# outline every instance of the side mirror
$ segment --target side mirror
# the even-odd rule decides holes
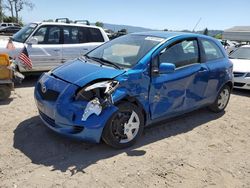
[[[27,42],[28,45],[37,44],[38,44],[38,39],[35,37],[31,37]]]
[[[171,73],[175,71],[176,67],[174,64],[170,63],[161,63],[159,67],[159,74],[162,74]]]

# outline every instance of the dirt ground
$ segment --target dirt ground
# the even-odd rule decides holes
[[[39,117],[33,98],[34,84],[37,77],[29,79],[17,87],[10,100],[0,103],[0,187],[80,187],[183,187],[187,188],[202,187],[241,187],[250,188],[250,91],[234,91],[225,113],[215,114],[203,109],[196,111],[175,119],[167,121],[146,129],[143,135],[137,144],[131,148],[120,150],[115,150],[102,143],[95,145],[73,141],[57,135],[44,126]]]

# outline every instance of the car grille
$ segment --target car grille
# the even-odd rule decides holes
[[[246,84],[244,83],[234,82],[234,86],[238,87],[242,87]]]
[[[43,120],[51,126],[56,128],[59,127],[55,124],[55,120],[52,119],[45,114],[40,111],[39,112],[39,113]]]
[[[246,74],[245,73],[237,72],[232,73],[234,74],[234,77],[242,77]]]
[[[40,83],[39,82],[37,88],[38,92],[43,100],[52,101],[56,101],[60,93],[56,91],[48,89],[47,88],[46,92],[44,92],[42,91],[42,87]]]
[[[63,127],[61,127],[55,123],[55,120],[49,117],[46,114],[42,113],[39,109],[39,113],[42,119],[48,124],[52,127],[57,128],[61,128]],[[84,129],[84,127],[82,126],[65,126],[64,128],[68,128],[68,133],[75,134],[82,132]]]

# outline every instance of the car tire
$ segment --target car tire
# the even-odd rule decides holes
[[[225,85],[220,91],[215,101],[212,105],[209,106],[209,109],[213,112],[217,113],[223,111],[226,107],[229,101],[231,92],[231,88],[227,85]]]
[[[144,127],[144,117],[142,111],[135,105],[131,103],[127,102],[123,102],[117,105],[118,109],[118,111],[113,114],[108,121],[103,131],[102,138],[105,143],[110,146],[114,148],[120,149],[132,146],[142,134]]]

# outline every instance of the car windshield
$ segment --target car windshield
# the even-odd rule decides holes
[[[23,28],[14,35],[13,34],[12,40],[18,42],[24,43],[26,40],[34,30],[37,26],[39,24],[32,23],[28,25]]]
[[[248,47],[241,47],[243,48],[239,48],[230,54],[230,58],[235,59],[249,59],[250,61],[250,48]]]
[[[143,57],[154,47],[164,40],[163,38],[147,36],[137,35],[130,34],[130,35],[123,36],[106,43],[87,54],[87,57],[97,60],[103,61],[103,63],[109,63],[121,68],[130,68],[137,64],[139,60]]]

